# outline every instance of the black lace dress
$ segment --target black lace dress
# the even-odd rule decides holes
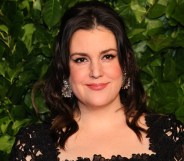
[[[184,161],[184,124],[176,120],[174,116],[166,116],[150,114],[146,116],[146,123],[148,127],[148,132],[147,136],[150,141],[150,149],[155,153],[151,155],[147,154],[132,154],[132,158],[127,158],[120,155],[111,157],[110,161]],[[50,125],[44,124],[34,125],[21,129],[17,135],[10,157],[10,161],[26,161],[26,156],[30,156],[31,161],[59,161],[58,154],[59,154],[53,140],[51,136]],[[93,157],[93,161],[104,161],[108,160],[103,157],[103,156],[95,154]],[[86,158],[78,157],[78,161],[90,161],[90,159]]]

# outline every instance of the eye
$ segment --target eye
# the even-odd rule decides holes
[[[112,59],[116,56],[112,54],[107,54],[103,56],[102,59],[107,60],[108,60]]]
[[[76,58],[72,60],[77,63],[82,63],[87,61],[87,59],[83,57],[79,57],[81,58]]]

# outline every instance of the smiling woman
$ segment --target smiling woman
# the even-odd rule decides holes
[[[139,79],[139,73],[137,65],[136,65],[132,48],[125,31],[124,23],[117,13],[108,6],[98,1],[88,1],[79,3],[75,5],[64,14],[59,34],[57,40],[55,54],[52,63],[51,73],[45,83],[44,92],[46,101],[53,114],[50,122],[37,125],[33,125],[20,130],[17,136],[11,155],[11,160],[51,161],[62,160],[76,160],[80,161],[91,160],[97,161],[101,160],[132,161],[179,161],[184,159],[184,125],[172,116],[169,116],[150,113],[146,110],[146,95]]]
[[[79,30],[74,33],[71,39],[70,46],[70,59],[69,63],[70,73],[69,81],[73,92],[79,101],[79,107],[81,112],[81,107],[84,109],[93,108],[97,108],[103,106],[107,106],[112,105],[112,108],[121,108],[121,104],[119,94],[122,85],[123,73],[120,66],[118,59],[116,39],[113,33],[104,27],[98,26],[93,29],[89,30]]]

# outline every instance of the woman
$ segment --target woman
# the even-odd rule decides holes
[[[79,3],[67,11],[63,17],[61,26],[56,45],[56,50],[54,58],[52,62],[52,72],[45,84],[44,91],[46,101],[52,112],[53,116],[50,124],[33,125],[20,130],[17,136],[11,155],[11,160],[41,161],[68,160],[92,160],[96,161],[100,160],[143,161],[174,161],[184,160],[184,125],[173,117],[153,114],[149,114],[146,110],[146,95],[138,76],[138,69],[135,62],[131,46],[125,32],[125,28],[121,18],[108,6],[102,3],[90,1]]]

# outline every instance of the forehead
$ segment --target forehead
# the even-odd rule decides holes
[[[81,52],[79,51],[88,52],[95,52],[93,51],[100,52],[101,50],[105,50],[109,48],[117,49],[117,46],[116,39],[113,33],[108,29],[104,27],[100,26],[94,28],[89,30],[81,29],[77,30],[72,36],[70,42],[70,53],[75,52]]]

